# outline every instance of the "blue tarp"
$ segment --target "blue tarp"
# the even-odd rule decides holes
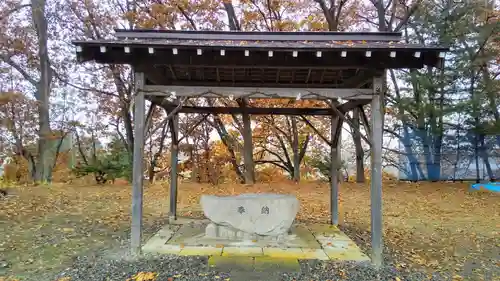
[[[496,192],[500,192],[500,183],[498,182],[494,182],[490,183],[480,183],[474,184],[470,187],[474,190],[486,190]]]

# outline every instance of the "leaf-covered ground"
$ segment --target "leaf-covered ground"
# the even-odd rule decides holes
[[[54,185],[34,187],[12,187],[9,191],[9,196],[0,200],[0,276],[10,276],[22,279],[38,276],[37,280],[52,280],[41,276],[51,276],[80,255],[90,255],[104,252],[108,255],[122,255],[126,248],[130,222],[130,187],[123,185],[93,186]],[[499,227],[500,223],[500,198],[497,194],[481,192],[468,192],[468,184],[450,183],[424,183],[416,184],[389,182],[384,184],[384,216],[386,252],[386,260],[404,271],[416,268],[455,274],[458,281],[463,276],[476,276],[478,281],[486,273],[495,275],[499,272],[491,272],[498,264],[500,249]],[[251,186],[230,184],[217,186],[184,183],[180,185],[179,206],[181,216],[202,216],[198,202],[201,194],[238,194],[246,192],[270,192],[295,194],[301,200],[301,209],[297,219],[322,222],[328,221],[329,211],[329,191],[327,185],[318,183],[274,183]],[[341,187],[341,218],[344,222],[341,228],[368,253],[370,245],[370,209],[368,185],[345,183]],[[163,224],[168,206],[168,183],[145,187],[144,210],[145,239]]]

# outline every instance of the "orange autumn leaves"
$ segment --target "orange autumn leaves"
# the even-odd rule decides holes
[[[128,279],[125,281],[153,281],[157,280],[158,273],[154,272],[139,272]]]

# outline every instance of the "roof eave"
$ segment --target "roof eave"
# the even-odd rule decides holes
[[[121,47],[138,47],[143,48],[147,47],[164,48],[195,49],[199,48],[204,49],[224,48],[225,49],[256,49],[277,50],[281,50],[285,51],[290,50],[315,50],[320,51],[349,50],[391,50],[428,51],[446,52],[449,51],[449,47],[437,46],[410,46],[402,44],[395,44],[389,47],[372,45],[368,44],[362,45],[357,44],[352,46],[347,45],[327,47],[318,47],[313,45],[295,46],[286,47],[278,46],[271,46],[267,47],[255,45],[216,45],[212,44],[200,45],[172,44],[166,44],[163,42],[154,42],[154,41],[146,43],[142,42],[124,41],[123,42],[117,41],[84,41],[78,40],[76,41],[72,41],[73,45],[78,46],[90,46]]]
[[[163,39],[205,40],[246,40],[251,41],[255,40],[264,41],[318,41],[341,40],[352,40],[381,41],[397,41],[401,40],[402,32],[332,32],[328,31],[318,32],[267,32],[245,31],[226,31],[198,30],[194,31],[178,30],[162,30],[140,29],[115,29],[115,37],[120,38]]]

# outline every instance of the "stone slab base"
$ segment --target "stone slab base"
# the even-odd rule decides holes
[[[296,260],[307,259],[364,262],[370,260],[353,241],[335,226],[320,224],[298,224],[293,227],[290,235],[284,245],[274,245],[270,243],[261,241],[243,240],[211,239],[204,237],[206,222],[202,221],[192,221],[183,225],[168,225],[163,228],[144,245],[142,251],[148,253],[205,256],[216,258],[240,258],[244,260],[250,258],[254,261],[258,259],[289,259]]]
[[[222,256],[234,256],[253,257],[262,256],[264,255],[263,248],[257,247],[223,247]]]
[[[264,256],[252,257],[233,257],[215,256],[211,256],[208,261],[208,265],[213,268],[226,271],[258,271],[262,272],[269,271],[292,272],[296,272],[300,271],[300,265],[297,259],[291,258],[273,258]]]

